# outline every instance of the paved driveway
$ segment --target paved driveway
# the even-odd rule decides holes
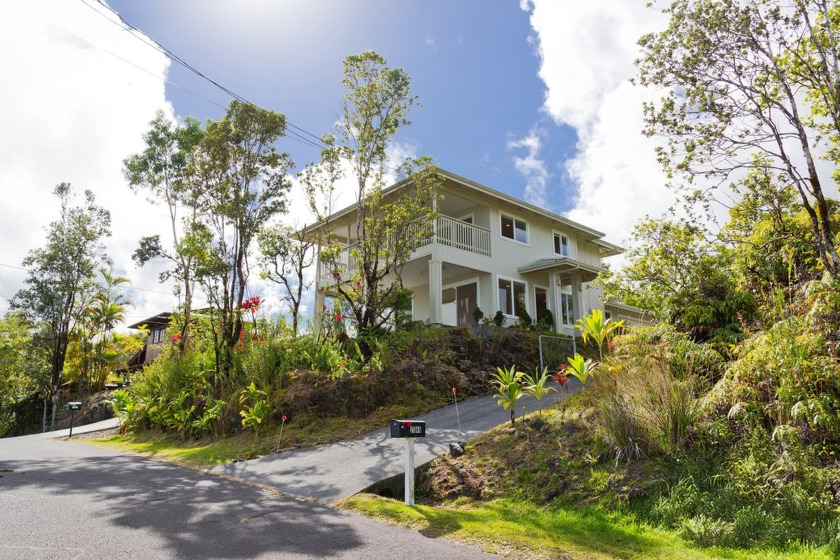
[[[389,438],[387,430],[382,429],[353,440],[280,453],[251,460],[217,466],[211,471],[279,488],[285,493],[314,499],[326,504],[351,496],[382,480],[404,473],[403,445],[405,440]],[[460,434],[454,404],[415,418],[426,421],[427,437],[416,440],[415,449],[417,467],[448,451],[450,442],[471,439],[509,420],[509,412],[502,409],[490,395],[459,403],[458,409],[460,416]],[[519,417],[523,407],[532,412],[538,409],[533,397],[526,397],[519,401],[516,409]],[[559,393],[553,393],[544,400],[552,402],[567,395],[561,388]],[[579,390],[580,384],[575,378],[569,381],[569,394]]]
[[[466,559],[493,558],[479,551],[313,503],[275,495],[264,490],[206,474],[139,457],[70,442],[50,440],[40,435],[0,440],[0,558],[16,559],[211,558],[279,558],[283,559],[322,558],[361,559]]]

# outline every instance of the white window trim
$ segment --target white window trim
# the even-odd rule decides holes
[[[527,220],[518,217],[514,214],[499,210],[498,223],[500,227],[500,238],[510,242],[513,242],[525,246],[530,246],[531,232],[530,224]],[[514,222],[514,238],[509,238],[503,235],[503,233],[501,221],[503,217],[511,218]],[[515,224],[516,220],[523,222],[526,227],[526,242],[522,242],[515,239],[515,233],[516,229]]]
[[[533,302],[534,306],[533,311],[532,318],[535,323],[538,319],[537,315],[536,300],[536,290],[541,289],[545,290],[546,298],[546,308],[554,314],[550,294],[548,287],[543,286],[535,284],[533,286],[533,294],[534,298]]]
[[[466,219],[471,219],[471,225],[476,225],[475,222],[475,217],[474,212],[470,212],[459,217],[458,220],[466,223]]]
[[[576,321],[574,315],[571,317],[572,321],[571,323],[564,322],[563,317],[563,302],[564,296],[570,297],[570,302],[572,306],[573,315],[575,311],[574,306],[575,303],[573,291],[570,293],[565,292],[561,289],[558,294],[558,302],[559,306],[557,319],[560,326],[563,327],[574,327]]]
[[[531,310],[529,308],[529,295],[528,282],[510,277],[500,275],[496,275],[495,288],[496,310],[500,310],[501,308],[499,297],[499,280],[507,280],[511,282],[511,293],[514,294],[513,283],[523,284],[525,288],[525,307],[529,314],[531,314]],[[518,315],[504,313],[505,317],[513,319],[518,319]],[[511,302],[513,310],[515,311],[515,302]]]
[[[562,232],[557,230],[552,230],[552,250],[553,254],[560,256],[565,256],[571,259],[572,252],[571,245],[570,236]],[[554,242],[554,236],[561,236],[561,250],[562,248],[562,238],[566,238],[568,250],[569,255],[564,255],[555,251]]]
[[[458,281],[447,284],[442,285],[441,291],[475,283],[476,285],[476,305],[480,307],[481,292],[481,288],[480,277],[477,276],[472,278]],[[457,300],[457,294],[456,296],[456,302]]]

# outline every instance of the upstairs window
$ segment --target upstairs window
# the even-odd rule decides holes
[[[558,233],[554,233],[554,250],[555,254],[568,257],[569,255],[569,242],[567,237]]]
[[[525,244],[528,244],[528,231],[527,224],[525,221],[502,214],[501,217],[501,233],[503,237]]]

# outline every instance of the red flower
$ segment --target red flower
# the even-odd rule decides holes
[[[265,301],[258,296],[254,296],[242,302],[242,309],[250,310],[252,314],[256,313],[261,305]]]
[[[568,382],[568,378],[566,374],[561,371],[556,372],[552,377],[559,385],[563,386]]]
[[[281,418],[282,422],[285,422],[287,420],[287,416],[285,415],[284,414]]]
[[[336,320],[340,322],[343,321],[344,317],[342,314],[339,313],[335,315]]]
[[[175,333],[177,334],[172,335],[171,340],[174,341],[179,341],[183,338],[182,337],[180,333]]]
[[[452,390],[452,391],[454,395],[457,391],[456,387],[453,387]]]
[[[322,311],[324,311],[325,312],[327,308],[327,305],[325,304],[323,304]]]

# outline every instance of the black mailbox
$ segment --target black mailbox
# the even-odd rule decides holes
[[[408,438],[425,437],[426,433],[426,425],[425,421],[409,420],[391,420],[389,425],[390,427],[390,438]]]
[[[81,408],[82,404],[81,402],[76,401],[72,401],[67,403],[68,409],[72,411],[78,410]]]

